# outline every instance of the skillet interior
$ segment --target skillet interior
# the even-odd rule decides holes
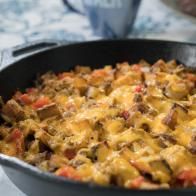
[[[175,59],[179,62],[192,67],[196,66],[196,45],[182,43],[161,41],[143,40],[119,40],[117,41],[99,41],[75,44],[70,45],[66,46],[62,45],[62,46],[47,50],[43,52],[36,54],[30,56],[12,64],[12,65],[1,71],[0,76],[0,94],[6,99],[10,97],[17,88],[23,89],[29,86],[35,78],[36,74],[40,73],[41,74],[50,70],[57,72],[64,71],[72,69],[76,65],[86,65],[90,66],[94,68],[109,64],[114,64],[118,62],[128,61],[132,63],[139,61],[140,59],[144,59],[152,63],[156,61],[161,58],[167,60]]]
[[[72,69],[77,64],[90,66],[93,68],[99,67],[108,64],[114,64],[117,62],[129,61],[131,63],[136,62],[141,59],[144,59],[152,63],[161,58],[165,60],[175,59],[184,64],[194,68],[196,60],[196,45],[172,42],[145,40],[120,40],[118,41],[102,41],[83,43],[57,47],[37,54],[32,55],[14,63],[0,72],[0,94],[4,99],[8,99],[17,88],[22,89],[31,85],[37,73],[41,74],[50,70],[58,72]],[[13,182],[26,193],[29,195],[41,195],[45,194],[49,195],[82,195],[80,196],[100,195],[104,196],[110,193],[116,196],[124,194],[146,195],[147,191],[122,190],[118,188],[103,188],[97,187],[89,188],[90,186],[78,183],[66,182],[65,180],[61,181],[56,178],[31,169],[32,167],[16,162],[9,158],[4,159],[5,156],[0,155],[0,162],[4,165],[6,173]],[[149,192],[152,194],[167,195],[171,194],[182,195],[186,192],[190,195],[194,195],[194,190],[185,189],[183,190],[151,191]]]

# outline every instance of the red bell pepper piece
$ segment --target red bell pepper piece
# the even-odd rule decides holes
[[[81,178],[77,173],[77,172],[73,167],[69,166],[65,166],[61,168],[56,171],[56,175],[59,176],[60,176],[71,179],[76,180],[77,180],[77,181],[81,179]]]
[[[134,92],[139,93],[141,93],[143,90],[143,85],[138,85],[138,87],[137,85],[134,91]]]
[[[196,167],[194,168],[188,169],[181,172],[179,174],[177,177],[177,178],[184,187],[190,186],[194,185],[192,186],[196,186]]]
[[[26,105],[30,105],[32,103],[32,99],[31,98],[28,94],[24,93],[26,94],[22,94],[19,99],[20,99],[21,102]]]
[[[145,180],[143,176],[140,176],[136,178],[132,181],[131,182],[129,186],[129,188],[136,189],[140,188],[140,187]]]
[[[50,104],[50,101],[48,97],[43,97],[39,98],[36,102],[34,102],[32,106],[33,106],[34,109],[38,109],[43,107],[44,106]]]

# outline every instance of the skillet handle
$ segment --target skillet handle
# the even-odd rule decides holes
[[[1,69],[14,62],[20,60],[20,59],[37,53],[43,51],[60,46],[61,45],[67,45],[71,43],[72,42],[67,41],[59,42],[61,41],[49,40],[44,40],[40,41],[29,43],[14,47],[15,48],[7,49],[3,50],[0,56],[0,69]]]

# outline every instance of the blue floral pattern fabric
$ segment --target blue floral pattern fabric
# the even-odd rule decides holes
[[[102,37],[95,36],[86,17],[72,12],[64,6],[63,1],[59,0],[50,0],[46,1],[38,0],[0,0],[0,49],[6,48],[32,41],[44,39],[71,40],[81,41],[99,39]],[[196,19],[192,19],[176,12],[164,4],[164,0],[150,0],[152,1],[143,0],[139,10],[137,18],[134,27],[130,31],[129,37],[149,38],[174,40],[196,42]],[[82,0],[74,0],[76,3]]]
[[[0,0],[0,49],[4,49],[36,40],[48,39],[61,40],[80,41],[102,39],[100,37],[95,36],[86,17],[72,12],[64,6],[63,1],[59,0]],[[169,0],[143,0],[138,13],[133,29],[130,29],[129,37],[161,39],[181,41],[196,42],[196,19],[181,14],[166,6],[164,2],[165,1],[169,2]],[[1,182],[0,191],[1,195],[12,196],[24,196],[7,178],[0,167],[0,184]],[[80,0],[74,0],[79,6]]]

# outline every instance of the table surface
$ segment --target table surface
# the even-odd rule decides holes
[[[86,17],[76,14],[65,8],[61,0],[50,0],[46,1],[36,0],[0,0],[0,49],[11,47],[20,44],[37,40],[45,39],[68,40],[76,40],[80,41],[87,40],[100,39],[94,35],[90,27],[89,22]],[[150,0],[152,1],[143,0],[132,33],[130,33],[128,37],[150,38],[159,39],[176,40],[181,41],[196,42],[196,19],[186,16],[175,11],[162,2],[175,2],[175,0]],[[74,0],[74,2],[79,2],[82,0]]]
[[[45,1],[37,0],[0,0],[0,49],[3,49],[15,46],[21,44],[37,40],[46,39],[80,41],[101,39],[100,37],[96,37],[93,33],[86,17],[73,13],[63,6],[62,0],[49,0]],[[143,0],[132,32],[127,37],[147,38],[171,40],[179,41],[196,42],[196,19],[184,15],[167,6],[165,3],[171,2],[171,0],[150,0],[152,1]],[[0,169],[0,195],[13,196],[24,196],[9,180],[1,168]],[[75,0],[79,3],[80,0]]]

